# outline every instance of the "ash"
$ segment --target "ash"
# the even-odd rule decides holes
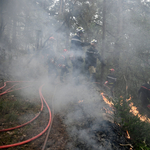
[[[120,126],[113,122],[113,115],[107,115],[104,108],[109,109],[109,106],[104,102],[102,98],[98,92],[93,92],[96,90],[92,89],[88,92],[89,96],[83,97],[83,94],[82,96],[82,100],[79,95],[80,94],[75,94],[76,96],[76,100],[72,100],[67,106],[61,113],[61,116],[67,128],[67,131],[71,139],[71,142],[69,142],[66,149],[69,150],[127,150],[131,147],[126,146],[122,146],[119,144],[129,144],[128,140],[125,136],[125,132],[121,130]],[[91,97],[89,101],[88,102],[87,97]],[[110,118],[109,116],[111,116],[111,120]]]

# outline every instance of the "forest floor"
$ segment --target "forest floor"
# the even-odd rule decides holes
[[[76,135],[70,135],[70,132],[74,129],[79,128],[78,132],[82,131],[93,132],[97,139],[96,140],[99,144],[98,148],[105,149],[109,149],[111,147],[112,149],[119,150],[120,148],[125,150],[130,148],[128,139],[126,137],[126,132],[122,131],[120,127],[114,123],[112,118],[110,114],[106,104],[103,104],[107,107],[102,107],[102,117],[105,121],[100,122],[108,122],[104,125],[100,123],[97,125],[105,130],[106,125],[107,126],[106,130],[108,130],[107,132],[100,130],[96,129],[90,130],[91,126],[92,128],[94,123],[98,121],[94,119],[88,116],[88,117],[78,121],[78,120],[70,124],[66,124],[65,117],[71,112],[75,112],[75,109],[79,109],[83,110],[83,102],[80,103],[70,105],[69,109],[58,113],[57,112],[53,114],[53,119],[51,128],[50,132],[45,149],[46,150],[83,150],[98,149],[96,144],[94,143],[96,146],[93,148],[85,143],[85,140],[82,141],[83,137],[79,142],[80,137]],[[41,105],[39,96],[33,94],[29,96],[23,97],[22,96],[21,92],[15,92],[4,95],[0,97],[0,130],[10,128],[24,123],[32,119],[36,115],[37,115],[40,109]],[[44,110],[36,120],[29,124],[21,128],[10,131],[0,132],[0,146],[4,145],[8,145],[25,141],[37,135],[43,131],[47,125],[49,116],[45,105]],[[41,150],[43,147],[47,132],[35,140],[25,144],[18,146],[8,148],[8,150]],[[111,134],[111,138],[108,132],[111,128],[112,132]],[[125,146],[120,146],[121,142],[123,144],[128,144]],[[92,133],[92,139],[89,141],[93,141],[94,138]],[[88,101],[86,105],[91,105]],[[101,105],[98,99],[98,105]],[[114,131],[117,134],[114,135]],[[113,142],[115,139],[115,145]],[[108,147],[109,144],[109,148]]]
[[[37,115],[39,110],[40,110],[40,101],[38,98],[38,102],[35,102],[36,98],[31,100],[32,99],[23,99],[18,95],[14,94],[6,94],[8,95],[1,96],[0,99],[0,130],[10,128],[26,123]],[[38,118],[31,123],[21,128],[9,131],[4,132],[0,132],[0,146],[4,145],[8,145],[25,141],[37,135],[42,132],[47,125],[48,123],[48,118],[49,118],[47,110],[45,112],[45,105],[43,109],[44,110],[39,116]],[[53,116],[53,122],[51,128],[50,134],[48,139],[48,143],[46,146],[48,150],[49,146],[51,150],[65,150],[66,145],[69,140],[69,138],[66,131],[66,127],[62,121],[58,113]],[[44,144],[44,141],[46,137],[46,133],[44,133],[44,134],[35,140],[30,142],[29,143],[18,146],[8,148],[8,150],[20,150],[18,149],[25,150],[41,150]]]

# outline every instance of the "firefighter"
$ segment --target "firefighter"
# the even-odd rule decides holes
[[[49,54],[47,63],[48,65],[48,75],[49,79],[55,77],[53,78],[57,78],[58,74],[57,67],[56,57],[50,55]]]
[[[67,60],[68,56],[68,52],[67,49],[64,49],[63,52],[64,53],[60,55],[58,62],[58,67],[61,69],[60,74],[60,81],[63,82],[64,82],[64,76],[65,72],[67,75],[69,73],[68,68],[70,68],[70,66],[68,64]]]
[[[138,91],[138,95],[141,101],[143,107],[145,108],[149,108],[150,110],[150,79],[147,83],[142,85]]]
[[[49,43],[47,44],[49,44],[48,48],[49,46],[49,51],[46,52],[48,53],[46,53],[44,58],[47,62],[48,68],[48,74],[49,80],[51,77],[55,77],[55,79],[58,75],[57,66],[56,58],[55,54],[56,56],[53,46],[53,42],[54,44],[55,38],[54,37],[50,37],[49,39]]]
[[[91,79],[91,81],[95,81],[96,77],[95,78],[96,74],[96,70],[97,60],[98,58],[100,62],[105,66],[105,65],[97,49],[96,48],[97,44],[97,40],[93,39],[91,42],[91,45],[89,49],[87,49],[85,56],[85,69],[87,73],[88,77],[92,78]]]
[[[71,48],[70,46],[71,54],[72,56],[70,57],[71,59],[72,64],[73,68],[73,76],[75,77],[79,77],[79,74],[81,73],[83,61],[82,55],[83,57],[83,47],[91,45],[89,44],[91,43],[83,42],[82,42],[81,38],[82,38],[84,33],[84,29],[82,27],[78,27],[76,30],[76,33],[71,40]]]
[[[54,37],[50,37],[45,47],[42,51],[42,57],[44,61],[46,61],[49,55],[54,55],[54,46],[55,38]]]
[[[109,88],[110,92],[111,92],[111,96],[114,96],[114,89],[117,79],[115,75],[115,70],[113,68],[108,70],[110,70],[110,72],[107,76],[107,80],[106,80],[104,85],[108,88]]]

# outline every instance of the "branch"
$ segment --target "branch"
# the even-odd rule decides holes
[[[126,94],[128,94],[128,93],[127,89],[128,90],[127,80],[124,74],[124,79],[126,83]]]

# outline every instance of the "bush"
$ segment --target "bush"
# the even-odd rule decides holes
[[[130,136],[134,146],[137,150],[138,148],[140,149],[141,147],[145,149],[150,149],[150,144],[149,146],[150,140],[150,123],[147,121],[149,120],[143,121],[142,122],[138,116],[134,116],[130,111],[130,109],[129,102],[126,102],[126,98],[119,98],[117,101],[117,99],[113,101],[116,109],[115,118],[121,117],[120,121],[117,123],[120,123],[124,129],[124,130],[128,130],[130,134]]]

